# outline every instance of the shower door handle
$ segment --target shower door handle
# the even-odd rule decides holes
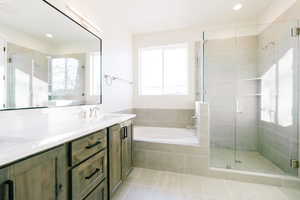
[[[243,113],[240,107],[240,103],[239,100],[236,100],[236,113],[240,113],[239,114]]]

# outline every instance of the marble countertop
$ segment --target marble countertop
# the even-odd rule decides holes
[[[25,123],[15,122],[11,125],[7,124],[5,128],[1,127],[0,138],[0,168],[6,165],[47,150],[84,136],[97,131],[125,121],[133,118],[137,115],[131,114],[106,114],[101,117],[93,119],[82,119],[78,118],[72,119],[57,120],[48,118],[36,120],[36,123]]]

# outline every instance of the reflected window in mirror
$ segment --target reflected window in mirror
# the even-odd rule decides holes
[[[49,79],[51,80],[49,98],[50,101],[54,101],[58,102],[62,99],[65,103],[68,99],[70,104],[78,103],[76,104],[84,104],[84,84],[83,86],[84,80],[84,67],[83,63],[85,62],[83,55],[74,55],[74,57],[51,58],[50,65],[50,71],[51,71]]]
[[[101,59],[100,54],[100,52],[93,52],[89,54],[89,62],[90,60],[89,70],[90,84],[89,82],[90,92],[90,96],[98,96],[100,95],[101,87],[101,77],[99,76],[101,73],[101,68],[99,68]]]

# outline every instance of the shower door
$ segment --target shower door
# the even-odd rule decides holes
[[[235,145],[234,136],[235,138],[235,119],[237,82],[238,73],[235,55],[237,51],[235,33],[234,31],[232,36],[225,39],[219,36],[219,31],[205,32],[204,55],[204,75],[205,101],[209,103],[210,117],[210,163],[212,167],[232,169],[235,163],[234,151]],[[220,34],[222,34],[221,30]]]
[[[237,29],[237,47],[239,52],[237,56],[238,74],[238,83],[236,105],[235,154],[235,168],[238,169],[262,173],[274,174],[291,175],[297,176],[298,169],[291,167],[291,162],[298,159],[298,75],[298,36],[291,31],[298,26],[298,22],[290,21],[270,24],[258,25],[254,28],[259,32],[256,36],[251,38],[251,41],[244,41],[246,37],[241,36],[254,27],[241,27]]]
[[[204,70],[205,74],[204,85],[206,92],[206,100],[210,106],[210,133],[211,155],[211,166],[215,167],[263,173],[298,176],[298,169],[292,167],[292,163],[296,167],[298,156],[298,121],[299,85],[298,53],[299,35],[292,29],[298,27],[298,22],[282,22],[278,23],[235,27],[206,33],[206,39],[204,49]]]

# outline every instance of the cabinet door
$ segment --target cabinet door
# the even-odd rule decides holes
[[[117,188],[121,182],[122,179],[121,174],[121,148],[121,129],[119,125],[117,125],[110,128],[109,129],[109,158],[110,162],[109,169],[109,176],[110,194],[112,195],[113,193]]]
[[[134,135],[133,131],[133,127],[132,123],[129,127],[128,125],[127,131],[128,131],[127,135],[128,141],[129,144],[127,148],[128,148],[128,172],[127,176],[129,174],[133,167],[133,133]]]
[[[57,199],[62,200],[66,199],[65,187],[65,178],[66,176],[63,168],[64,164],[64,160],[59,159],[64,157],[64,147],[58,149],[47,152],[33,157],[15,164],[9,167],[9,179],[12,182],[14,190],[14,200],[53,200]]]
[[[89,194],[84,200],[108,200],[107,189],[107,180],[104,180],[100,185],[96,187],[96,189]]]
[[[130,172],[132,168],[132,147],[133,143],[132,140],[133,138],[132,133],[133,133],[132,129],[132,125],[131,125],[124,127],[122,130],[123,134],[122,145],[122,179],[125,180]]]

